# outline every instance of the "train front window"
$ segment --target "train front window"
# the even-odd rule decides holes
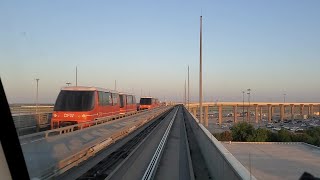
[[[54,107],[54,111],[88,111],[93,109],[94,105],[94,91],[61,91],[58,97]]]
[[[141,98],[140,100],[140,104],[143,105],[151,105],[152,103],[151,98]]]

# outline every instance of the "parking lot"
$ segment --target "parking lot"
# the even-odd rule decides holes
[[[253,116],[252,115],[250,124],[252,124],[256,129],[259,128],[265,128],[269,129],[274,132],[278,131],[282,129],[285,129],[289,131],[299,133],[297,132],[302,132],[308,129],[320,126],[320,117],[316,117],[308,119],[303,120],[299,119],[291,120],[284,120],[282,123],[279,118],[274,118],[274,119],[270,124],[266,118],[263,118],[261,122],[257,123],[253,122],[255,117]],[[209,125],[208,130],[213,133],[220,133],[224,131],[229,130],[234,125],[233,121],[233,117],[223,117],[222,121],[222,125],[220,126],[218,122],[218,118],[214,117],[210,116],[212,117],[209,117]],[[247,118],[238,117],[238,122],[242,122],[243,121],[247,122]]]

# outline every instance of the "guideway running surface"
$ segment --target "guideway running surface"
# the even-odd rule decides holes
[[[168,109],[170,107],[162,107],[128,117],[116,120],[106,123],[84,129],[80,131],[75,131],[71,133],[65,134],[59,136],[55,136],[45,139],[41,139],[26,144],[22,144],[22,148],[25,158],[29,173],[31,178],[36,177],[42,178],[46,178],[50,177],[46,174],[51,174],[67,164],[73,162],[65,162],[64,160],[74,156],[75,154],[80,153],[82,158],[86,155],[87,151],[93,151],[96,149],[90,148],[102,142],[108,140],[108,137],[110,137],[122,129],[133,127],[135,124],[144,119],[152,118],[158,115]],[[81,152],[85,150],[85,152]]]
[[[148,177],[158,179],[193,179],[193,173],[186,135],[182,106],[176,106],[174,110],[166,117],[136,149],[118,169],[110,175],[107,179],[134,179],[141,180],[143,177],[147,179],[146,172],[154,172]],[[169,127],[172,121],[172,125],[170,129],[165,143],[159,157],[158,161],[153,161],[159,147],[159,145]],[[149,170],[151,165],[155,165],[153,170]]]
[[[170,133],[168,140],[163,153],[162,158],[157,169],[154,179],[160,179],[158,180],[167,179],[176,179],[187,180],[194,179],[193,176],[192,164],[190,155],[189,148],[186,131],[184,115],[183,111],[183,107],[181,106],[178,112]]]

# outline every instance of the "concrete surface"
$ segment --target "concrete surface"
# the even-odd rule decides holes
[[[290,144],[283,143],[267,144],[245,143],[231,143],[231,144],[224,142],[223,144],[250,172],[250,163],[249,159],[251,159],[251,172],[257,179],[266,180],[273,179],[271,180],[290,179],[299,179],[305,170],[317,177],[320,177],[320,148],[314,148],[310,146],[302,144]],[[248,157],[250,153],[251,158]]]

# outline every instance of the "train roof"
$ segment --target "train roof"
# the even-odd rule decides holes
[[[118,93],[121,94],[122,94],[136,96],[132,93],[120,92]]]
[[[120,93],[118,92],[113,90],[102,88],[96,87],[80,86],[69,86],[61,88],[61,90],[72,91],[104,91],[114,93]]]
[[[147,98],[158,99],[153,97],[147,96],[145,97],[140,97],[140,99],[143,98]]]

